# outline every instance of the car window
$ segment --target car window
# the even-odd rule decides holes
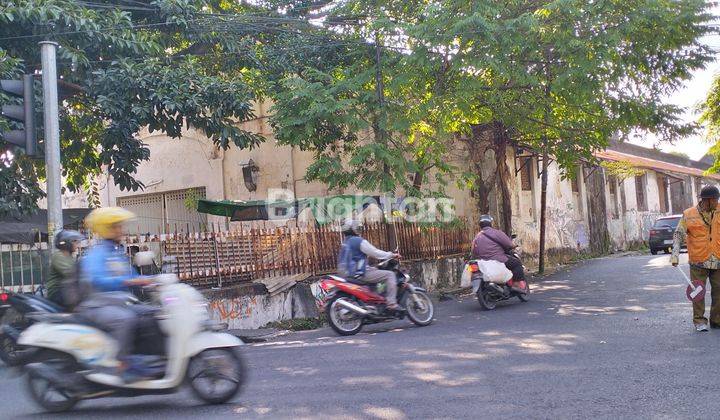
[[[676,228],[679,222],[680,218],[666,218],[662,219],[657,219],[653,227],[657,228],[660,227],[665,226],[669,226],[674,229]]]

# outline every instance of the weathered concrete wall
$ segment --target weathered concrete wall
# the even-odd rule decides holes
[[[206,291],[205,294],[209,302],[209,308],[212,318],[220,322],[227,323],[230,329],[252,329],[262,327],[272,322],[296,318],[318,317],[318,312],[309,285],[300,283],[291,289],[272,296],[266,292],[264,285],[252,284],[229,288],[221,291]]]
[[[569,179],[563,179],[561,171],[555,163],[550,163],[548,170],[546,248],[550,253],[565,250],[578,250],[586,248],[589,244],[587,218],[587,209],[586,190],[582,173],[578,171],[579,192],[573,193]],[[540,208],[540,181],[536,174],[536,167],[534,163],[533,168],[533,191],[521,191],[516,187],[515,192],[516,207],[520,214],[514,212],[513,217],[514,232],[519,236],[517,240],[523,253],[527,255],[535,255],[539,252]]]

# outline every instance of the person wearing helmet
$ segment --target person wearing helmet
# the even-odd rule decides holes
[[[511,288],[518,292],[525,292],[526,289],[524,268],[521,261],[513,255],[511,255],[511,251],[516,247],[510,237],[502,231],[493,227],[494,219],[489,215],[485,214],[480,216],[480,231],[473,240],[471,251],[473,258],[487,260],[495,260],[504,264],[513,273]]]
[[[709,324],[711,328],[720,328],[720,235],[716,235],[720,230],[720,212],[716,211],[720,194],[720,190],[714,186],[706,186],[701,189],[698,205],[685,210],[673,236],[673,251],[671,257],[671,264],[677,267],[679,263],[679,255],[682,242],[686,240],[691,277],[694,282],[701,282],[704,286],[709,278],[711,287],[711,303]],[[708,320],[705,316],[705,300],[693,303],[693,321],[696,331],[701,332],[708,331]]]
[[[338,270],[344,276],[357,279],[369,284],[384,283],[386,288],[385,296],[388,310],[395,310],[399,308],[396,300],[397,292],[397,286],[394,272],[387,270],[383,270],[373,267],[368,267],[367,262],[368,256],[380,260],[384,260],[392,258],[400,258],[399,254],[378,249],[360,236],[361,225],[357,220],[348,219],[342,227],[343,241],[338,260]]]
[[[80,242],[84,239],[83,235],[78,232],[71,230],[61,230],[56,235],[54,244],[57,251],[52,254],[48,277],[45,284],[48,294],[48,298],[66,309],[71,310],[79,303],[80,296],[79,292],[77,270],[77,264],[73,254],[76,252]]]
[[[90,296],[81,302],[78,309],[82,316],[106,328],[110,334],[118,343],[117,359],[121,362],[120,374],[127,382],[142,377],[143,366],[137,365],[131,355],[132,347],[140,317],[144,311],[144,305],[127,305],[132,299],[129,287],[139,285],[146,285],[150,281],[138,277],[130,263],[121,242],[124,237],[124,225],[134,218],[134,214],[121,208],[112,207],[93,210],[86,218],[86,226],[101,239],[91,247],[81,262],[81,280],[90,287]]]

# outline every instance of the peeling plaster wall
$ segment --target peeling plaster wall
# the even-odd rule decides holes
[[[263,287],[254,284],[250,284],[224,290],[220,293],[212,291],[206,292],[211,318],[220,322],[227,323],[230,329],[251,329],[260,328],[272,322],[297,318],[317,317],[318,313],[313,296],[307,284],[299,284],[289,290],[272,296],[265,291]]]
[[[570,181],[562,179],[562,175],[558,166],[554,162],[549,164],[548,173],[547,203],[546,248],[549,253],[570,250],[580,250],[588,247],[587,203],[582,175],[579,180],[580,190],[578,200],[569,199],[573,196]],[[516,187],[514,191],[516,206],[522,213],[513,213],[513,221],[514,231],[518,236],[517,241],[523,254],[535,256],[539,253],[540,209],[540,180],[537,176],[537,167],[533,163],[533,192],[521,191]],[[531,213],[530,208],[538,209]],[[536,217],[529,217],[532,213]]]

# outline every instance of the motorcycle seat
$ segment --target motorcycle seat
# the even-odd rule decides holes
[[[357,278],[351,277],[353,278],[347,278],[346,280],[350,283],[355,284],[357,285],[368,286],[368,283],[364,282],[361,278]]]
[[[37,322],[42,322],[54,324],[77,324],[89,326],[107,332],[108,328],[98,324],[76,313],[41,313],[32,313],[28,315],[29,317]]]

